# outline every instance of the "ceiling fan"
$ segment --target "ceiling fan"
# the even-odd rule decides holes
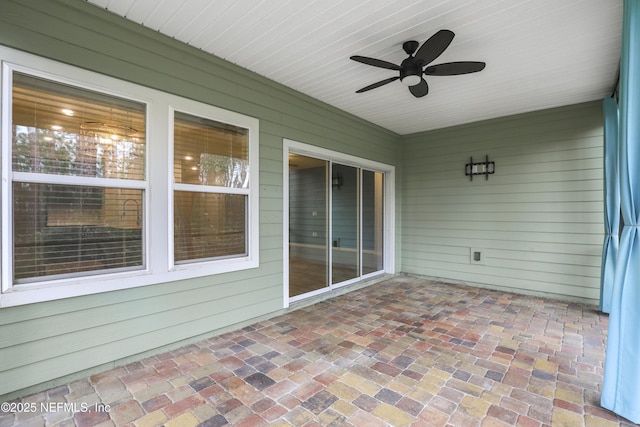
[[[349,58],[355,61],[377,67],[399,71],[398,76],[388,78],[359,89],[355,93],[360,93],[368,91],[398,80],[409,87],[410,92],[417,98],[427,95],[429,90],[428,84],[422,75],[449,76],[478,72],[484,69],[486,64],[482,62],[472,61],[461,61],[444,63],[427,66],[444,52],[456,35],[450,30],[440,30],[420,46],[417,41],[408,41],[403,44],[403,49],[409,56],[399,65],[378,59],[355,55]]]

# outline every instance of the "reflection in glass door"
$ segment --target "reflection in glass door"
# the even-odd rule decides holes
[[[289,154],[289,296],[291,297],[319,290],[329,286],[328,258],[328,176],[329,162],[296,154]]]
[[[343,285],[348,284],[384,270],[383,249],[384,224],[383,220],[384,202],[383,198],[384,172],[371,171],[289,152],[288,178],[289,182],[289,231],[288,248],[289,298],[307,297]]]

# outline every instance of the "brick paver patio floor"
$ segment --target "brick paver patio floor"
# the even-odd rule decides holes
[[[36,413],[0,414],[0,426],[213,426],[447,426],[597,427],[634,425],[599,407],[608,317],[592,306],[434,282],[422,279],[401,276],[225,334],[23,398],[21,403],[68,402]]]

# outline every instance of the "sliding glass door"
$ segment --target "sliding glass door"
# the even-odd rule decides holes
[[[289,298],[308,296],[359,280],[363,277],[384,270],[383,249],[384,223],[383,219],[384,203],[383,199],[384,173],[302,155],[289,153],[289,273]]]

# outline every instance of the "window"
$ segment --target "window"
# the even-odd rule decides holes
[[[191,278],[258,267],[258,175],[252,172],[258,170],[258,120],[250,117],[5,48],[0,46],[2,65],[2,251],[0,307],[42,301]]]
[[[174,258],[176,264],[246,255],[246,212],[249,181],[249,145],[247,129],[176,111],[174,117]]]
[[[142,222],[144,194],[146,190],[145,171],[145,118],[146,108],[144,104],[65,85],[14,71],[12,85],[12,202],[13,236],[11,249],[13,270],[12,282],[17,285],[60,277],[96,274],[108,270],[144,268]]]

